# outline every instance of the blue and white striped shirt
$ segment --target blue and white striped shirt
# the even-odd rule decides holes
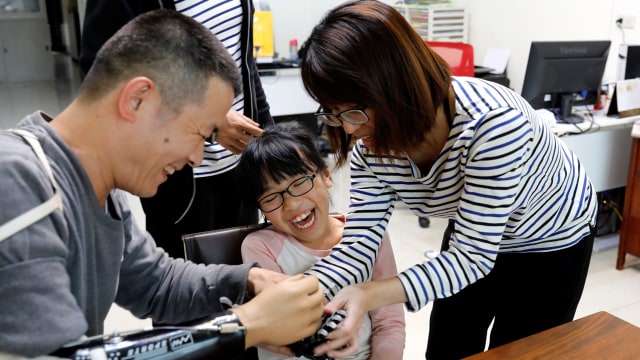
[[[512,91],[497,84],[473,78],[453,77],[453,86],[456,98],[456,114],[448,140],[428,173],[423,174],[405,154],[378,157],[370,153],[360,140],[354,147],[351,160],[351,202],[344,233],[344,240],[334,252],[307,272],[316,275],[332,295],[347,285],[369,280],[382,235],[392,214],[396,200],[402,201],[418,216],[441,217],[455,219],[455,231],[451,237],[449,250],[438,255],[435,259],[413,266],[398,274],[408,298],[408,310],[417,311],[433,299],[451,296],[492,271],[498,252],[546,252],[568,248],[590,233],[588,224],[594,224],[597,206],[595,191],[576,155],[552,133],[526,101]]]
[[[241,28],[243,17],[243,13],[240,0],[175,0],[176,10],[196,20],[206,27],[221,41],[236,63],[239,69],[242,65],[241,40]],[[223,173],[232,169],[236,166],[239,160],[239,155],[234,154],[216,142],[212,143],[206,142],[203,161],[200,166],[193,169],[194,177],[205,177]],[[244,94],[240,93],[233,101],[232,108],[243,114],[244,106]]]

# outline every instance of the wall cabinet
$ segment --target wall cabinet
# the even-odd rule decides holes
[[[8,1],[13,5],[9,7],[5,6],[0,9],[0,81],[7,82],[53,80],[54,76],[53,58],[50,49],[50,35],[43,0],[33,0],[29,1]]]

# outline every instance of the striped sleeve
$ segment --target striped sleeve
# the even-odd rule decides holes
[[[351,160],[351,202],[341,243],[335,247],[331,254],[312,266],[306,273],[317,276],[328,297],[332,298],[340,290],[349,285],[370,280],[373,266],[381,244],[382,238],[392,213],[396,199],[394,191],[385,184],[380,182],[372,169],[376,164],[367,164],[368,160],[362,152],[362,146],[360,142],[354,147]]]
[[[202,164],[196,168],[194,168],[194,178],[212,176],[224,173],[235,168],[240,159],[240,155],[235,154],[223,147],[218,142],[210,143],[206,142],[205,145],[204,156]]]

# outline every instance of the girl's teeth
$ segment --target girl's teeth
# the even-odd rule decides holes
[[[314,224],[315,217],[314,217],[312,212],[311,211],[307,211],[294,219],[291,221],[293,225],[300,229],[304,229],[308,228]],[[300,223],[306,220],[308,220],[306,223],[302,224]]]

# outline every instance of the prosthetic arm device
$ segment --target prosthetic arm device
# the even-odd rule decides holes
[[[216,315],[212,319],[190,326],[174,326],[160,327],[105,336],[101,335],[68,344],[50,355],[77,360],[131,360],[154,359],[160,360],[179,359],[222,359],[241,354],[245,349],[245,332],[244,328],[234,313],[228,311]]]
[[[130,360],[217,359],[224,359],[241,354],[245,349],[245,329],[234,313],[227,311],[214,316],[206,321],[191,325],[158,327],[150,329],[96,336],[71,343],[59,349],[50,355],[58,357],[76,360]],[[316,333],[289,346],[297,356],[302,356],[314,360],[333,360],[325,355],[313,355],[313,349],[324,341],[328,333],[336,329],[338,325],[346,316],[345,310],[340,310],[332,314],[324,316],[322,325]]]

